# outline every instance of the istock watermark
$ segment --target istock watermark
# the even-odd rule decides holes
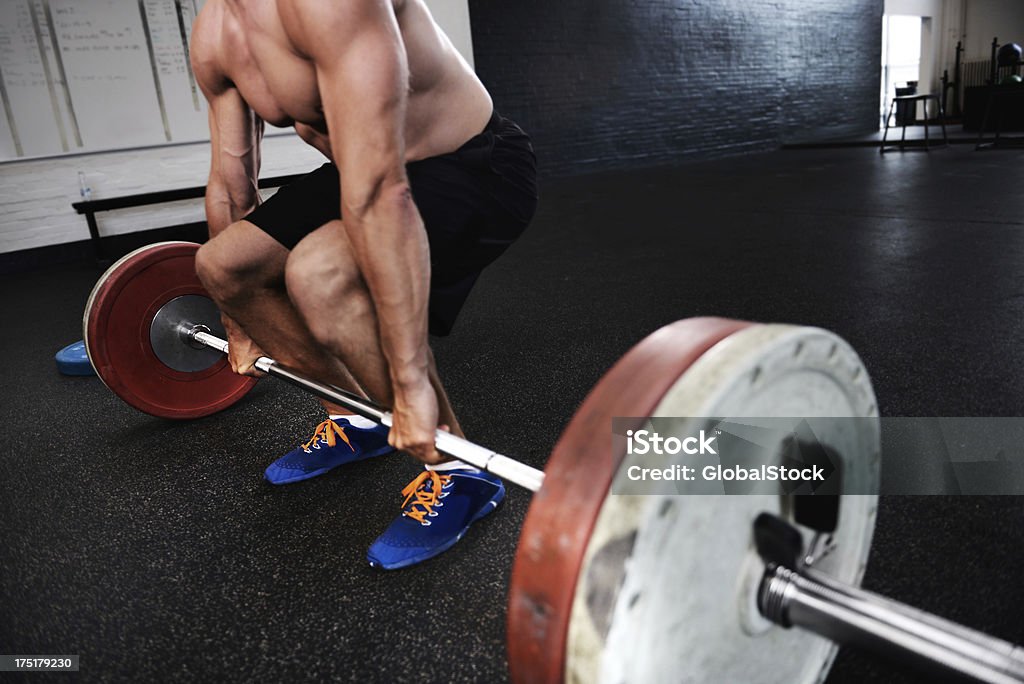
[[[706,481],[764,481],[771,482],[780,481],[825,482],[825,470],[816,465],[804,469],[772,465],[765,465],[749,468],[740,467],[706,466],[699,469],[688,466],[677,465],[662,469],[646,468],[636,465],[630,465],[626,470],[626,476],[633,481],[681,480],[694,481],[699,477]]]
[[[712,444],[716,438],[715,436],[706,436],[705,431],[700,429],[698,436],[685,437],[681,439],[674,436],[663,438],[660,434],[646,430],[627,430],[626,434],[628,442],[627,453],[643,455],[650,453],[661,455],[672,455],[683,453],[692,455],[701,454],[717,454]]]
[[[773,495],[811,494],[918,495],[1024,495],[1024,418],[787,417],[781,418],[656,417],[648,418],[625,417],[612,420],[612,452],[620,463],[612,483],[612,494],[702,494]]]

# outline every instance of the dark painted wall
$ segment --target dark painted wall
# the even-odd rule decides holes
[[[776,147],[782,140],[875,130],[878,125],[882,0],[469,0],[476,69],[494,97],[498,109],[518,120],[534,137],[544,175],[551,176],[603,169],[636,167]]]

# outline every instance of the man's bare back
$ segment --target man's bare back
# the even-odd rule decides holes
[[[292,126],[305,141],[333,159],[314,62],[307,54],[302,18],[294,3],[284,0],[208,0],[194,25],[191,54],[203,89],[214,95],[233,88],[260,119],[278,127]],[[408,68],[404,135],[406,161],[413,161],[453,151],[484,127],[492,111],[492,101],[485,88],[433,19],[422,0],[391,0],[392,15],[405,51]],[[373,72],[374,64],[366,64],[367,72]],[[325,3],[324,11],[330,11],[330,3]]]

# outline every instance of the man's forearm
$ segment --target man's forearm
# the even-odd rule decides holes
[[[205,198],[205,209],[210,238],[215,237],[230,225],[248,215],[259,203],[259,196],[255,189],[255,183],[252,190],[241,193],[241,196],[233,197],[227,186],[222,180],[211,177],[207,186]]]
[[[422,383],[427,377],[429,361],[426,343],[430,272],[429,247],[421,218],[407,186],[400,186],[383,191],[373,204],[362,211],[350,212],[344,221],[360,269],[365,279],[376,309],[383,354],[388,362],[392,386],[397,394],[407,387]]]

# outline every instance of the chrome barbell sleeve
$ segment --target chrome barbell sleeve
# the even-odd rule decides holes
[[[794,626],[806,629],[841,644],[858,646],[902,662],[911,661],[921,667],[966,679],[993,684],[1024,684],[1024,650],[1018,646],[856,587],[846,585],[811,568],[802,568],[798,571],[779,566],[770,566],[761,584],[758,603],[762,614],[771,621],[786,627]]]

